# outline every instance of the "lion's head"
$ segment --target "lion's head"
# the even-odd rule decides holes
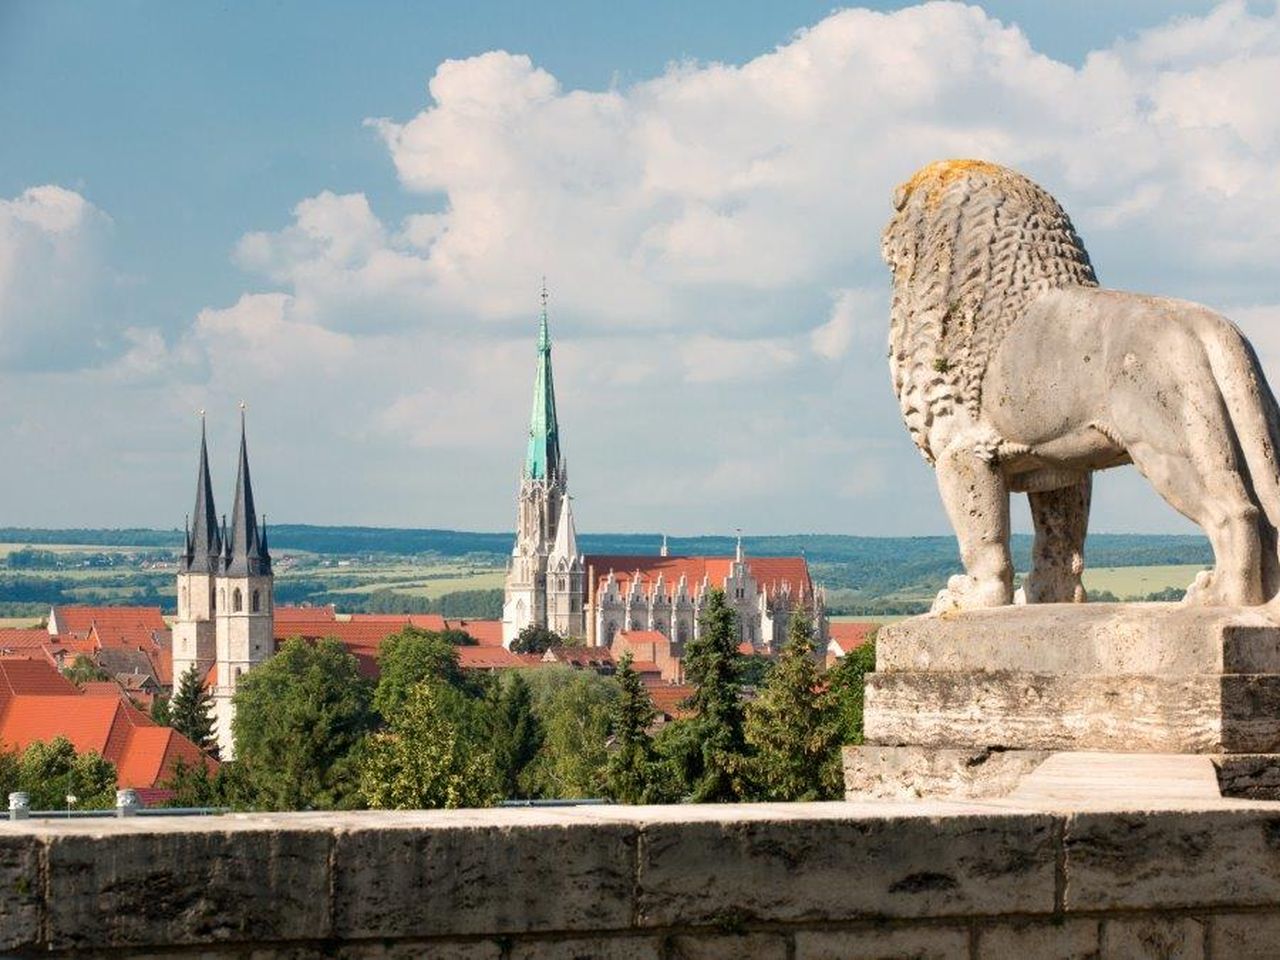
[[[934,419],[962,405],[976,412],[988,361],[1007,330],[1031,301],[1047,290],[1074,285],[1098,285],[1090,260],[1065,211],[1047,192],[1019,173],[982,160],[947,160],[926,165],[894,191],[895,212],[882,235],[881,253],[893,274],[889,365],[904,417],[914,440],[931,462],[927,430]]]

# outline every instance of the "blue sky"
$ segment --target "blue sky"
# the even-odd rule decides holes
[[[811,3],[196,4],[16,2],[0,2],[0,240],[0,441],[23,465],[0,472],[0,525],[165,525],[181,521],[193,472],[193,409],[208,407],[221,485],[230,488],[235,402],[248,400],[260,500],[279,521],[507,528],[526,415],[538,275],[549,273],[563,423],[583,529],[911,534],[946,530],[928,475],[897,420],[882,361],[884,274],[874,250],[890,187],[926,159],[962,150],[1023,167],[1061,197],[1078,221],[1105,282],[1201,299],[1235,316],[1267,355],[1280,295],[1269,260],[1238,241],[1250,230],[1259,250],[1275,239],[1273,194],[1234,187],[1277,180],[1280,146],[1264,89],[1280,58],[1272,3],[987,3],[978,8],[874,4],[882,19]],[[1095,529],[1185,529],[1180,520],[1133,480],[1106,478]],[[900,114],[876,109],[900,96]]]

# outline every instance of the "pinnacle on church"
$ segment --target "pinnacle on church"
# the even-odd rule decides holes
[[[242,404],[240,455],[235,495],[228,541],[226,545],[225,573],[230,576],[246,576],[267,575],[271,574],[271,560],[267,550],[264,532],[257,523],[248,463],[244,411]]]
[[[576,530],[571,507],[571,498],[566,496],[563,500],[554,544],[550,556],[554,558],[564,558],[572,562],[578,555],[576,539]]]
[[[526,479],[555,480],[560,471],[561,462],[551,358],[551,347],[548,327],[547,306],[548,296],[544,282],[541,295],[542,305],[538,341],[538,354],[528,448],[524,472]]]
[[[195,505],[187,535],[185,552],[180,562],[180,573],[216,573],[222,549],[222,544],[212,492],[208,461],[206,433],[203,412],[201,412],[201,439]]]

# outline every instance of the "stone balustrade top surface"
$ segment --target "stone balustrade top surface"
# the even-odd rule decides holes
[[[857,923],[976,923],[975,917],[1058,924],[1072,918],[1150,911],[1280,910],[1280,804],[1188,797],[1166,802],[1136,789],[1127,799],[1113,782],[1104,804],[1069,811],[1053,793],[1003,801],[833,802],[829,803],[225,815],[220,817],[0,822],[0,951],[19,955],[120,953],[199,945],[442,944],[549,942],[558,938],[667,938],[714,931],[811,932]]]

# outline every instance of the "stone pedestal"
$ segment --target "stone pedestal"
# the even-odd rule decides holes
[[[880,628],[876,672],[867,677],[865,720],[866,745],[846,753],[846,784],[851,796],[1005,796],[1055,752],[1193,755],[1212,759],[1224,794],[1280,800],[1280,626],[1256,609],[1200,608],[1171,604],[1055,604],[956,612],[910,619]]]

